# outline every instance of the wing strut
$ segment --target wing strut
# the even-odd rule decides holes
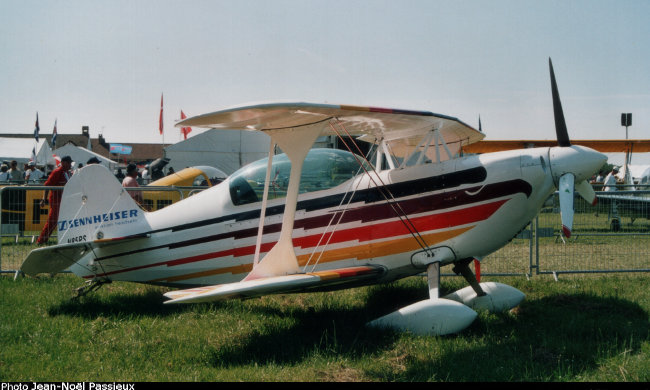
[[[279,240],[258,264],[252,270],[246,277],[245,281],[268,277],[299,273],[300,270],[293,246],[292,235],[302,169],[305,158],[311,147],[319,136],[323,126],[322,121],[301,127],[295,131],[288,129],[269,130],[265,131],[271,138],[272,142],[278,145],[287,156],[291,163],[290,175],[286,198],[285,209],[283,215],[282,227]],[[270,184],[266,183],[265,187]]]
[[[255,251],[253,266],[254,268],[259,262],[259,258],[264,226],[265,216],[268,198],[268,192],[270,184],[270,176],[272,165],[273,154],[275,147],[275,143],[271,142],[269,150],[268,159],[267,169],[265,179],[265,184],[263,192],[263,197],[262,204],[260,212],[260,218],[258,228],[258,232],[256,244]]]

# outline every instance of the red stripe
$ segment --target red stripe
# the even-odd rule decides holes
[[[402,221],[397,220],[391,222],[379,224],[368,225],[357,228],[338,231],[332,233],[328,233],[321,241],[321,234],[297,238],[293,239],[294,245],[303,248],[317,247],[319,240],[321,245],[329,242],[331,244],[353,240],[357,240],[361,242],[405,235],[410,233]],[[482,221],[488,218],[508,200],[502,200],[491,203],[433,215],[429,215],[415,218],[410,218],[410,220],[419,232],[429,231],[446,228],[454,227],[471,223]]]
[[[372,240],[402,236],[410,233],[401,221],[397,220],[381,224],[376,224],[334,232],[331,240],[327,240],[332,233],[327,234],[321,241],[322,233],[293,239],[294,246],[304,248],[316,247],[320,240],[320,245],[337,243],[355,240],[362,242]],[[502,206],[509,199],[505,199],[494,202],[433,215],[428,215],[410,219],[420,233],[438,229],[449,228],[482,221],[488,218]],[[236,248],[194,256],[122,270],[107,273],[97,276],[104,276],[165,265],[169,267],[229,256],[240,257],[255,254],[255,245],[242,247]],[[271,250],[276,242],[268,242],[261,245],[260,253],[265,253]]]

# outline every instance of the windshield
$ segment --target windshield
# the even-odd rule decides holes
[[[354,154],[345,151],[334,149],[311,149],[303,164],[299,193],[305,193],[332,188],[356,176],[360,168]],[[230,192],[233,203],[237,205],[252,203],[262,200],[268,159],[262,159],[246,166],[232,174],[230,180]],[[273,157],[268,199],[273,199],[286,196],[291,166],[289,159],[284,153]],[[359,157],[359,162],[363,160]]]

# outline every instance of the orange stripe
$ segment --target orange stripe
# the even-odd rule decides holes
[[[321,263],[326,263],[354,258],[358,260],[381,257],[409,251],[417,250],[421,246],[410,236],[404,238],[357,246],[325,251],[318,262]],[[252,264],[222,268],[171,277],[152,280],[149,282],[174,282],[203,277],[229,273],[237,274],[242,273],[249,273],[252,269]],[[473,228],[473,226],[442,232],[422,235],[423,239],[431,246],[460,235]],[[306,265],[311,254],[297,256],[300,267]],[[324,279],[330,279],[341,276],[337,274],[333,275],[320,276]],[[317,257],[316,253],[313,257]]]
[[[324,263],[354,258],[361,260],[386,256],[409,251],[417,250],[420,246],[410,235],[409,237],[357,246],[325,251],[320,258],[319,263]],[[459,229],[425,235],[421,235],[430,247],[436,244],[460,235],[473,228],[473,226]],[[298,262],[300,266],[306,265],[312,254],[298,255]],[[318,258],[319,254],[314,254],[314,258]]]
[[[198,272],[187,274],[150,280],[149,282],[164,282],[162,281],[171,282],[181,281],[185,280],[216,275],[229,273],[236,274],[249,273],[252,269],[252,262],[251,264],[241,265],[223,268],[219,268],[211,270]]]
[[[328,280],[337,279],[341,277],[340,273],[332,271],[324,271],[320,272],[311,273],[309,274],[317,276],[322,280]]]

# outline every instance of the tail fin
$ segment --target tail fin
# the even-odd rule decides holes
[[[74,174],[64,188],[58,222],[58,244],[92,241],[100,239],[110,239],[148,232],[150,228],[144,210],[140,208],[111,172],[103,166],[98,164],[90,164]]]

